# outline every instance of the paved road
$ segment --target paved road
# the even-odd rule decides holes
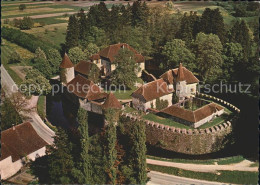
[[[250,167],[251,164],[253,164],[253,162],[246,160],[241,161],[243,162],[233,164],[225,165],[212,165],[196,164],[184,163],[180,163],[164,161],[149,159],[147,159],[147,163],[150,164],[164,166],[173,167],[182,169],[187,170],[199,172],[212,172],[212,173],[216,172],[220,170],[237,171],[249,171],[256,172],[258,171],[258,167]]]
[[[193,179],[189,178],[181,177],[176,176],[162,173],[153,171],[152,171],[148,173],[148,177],[150,177],[151,178],[147,185],[178,185],[182,184],[182,185],[186,184],[188,185],[192,184],[209,185],[220,185],[224,183],[206,181],[202,180]]]
[[[53,137],[55,134],[43,121],[35,111],[31,111],[30,113],[21,113],[24,115],[28,117],[31,123],[35,130],[41,138],[45,140],[47,143],[52,144],[53,142]],[[10,96],[13,93],[18,92],[18,88],[17,86],[6,70],[2,64],[1,69],[1,84],[3,89],[4,87],[6,94],[6,96]]]

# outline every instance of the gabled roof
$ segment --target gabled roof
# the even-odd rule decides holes
[[[74,67],[74,66],[67,54],[65,53],[62,61],[60,65],[60,68],[69,68]]]
[[[107,47],[103,49],[98,53],[91,56],[90,59],[95,60],[100,59],[100,57],[103,57],[109,59],[111,63],[113,63],[115,59],[115,57],[118,53],[121,48],[126,48],[133,52],[136,58],[136,61],[137,63],[141,63],[145,61],[144,57],[133,48],[127,44],[125,43],[120,43],[118,44],[114,44]]]
[[[95,84],[91,81],[80,75],[76,75],[76,77],[70,81],[67,85],[68,91],[72,93],[81,98],[85,98],[89,100],[90,101],[104,98],[105,96],[106,98],[106,93],[100,91],[102,90]]]
[[[193,73],[184,67],[180,64],[179,68],[177,68],[169,70],[160,76],[160,78],[164,79],[168,84],[173,84],[175,82],[181,81],[185,80],[187,84],[198,83],[199,81],[193,74]],[[180,73],[179,71],[180,69]]]
[[[10,156],[12,157],[12,161],[14,162],[38,150],[47,145],[49,144],[43,140],[36,132],[32,126],[31,123],[27,122],[13,127],[1,132],[1,156],[0,160],[2,160]]]
[[[138,97],[142,96],[146,101],[150,101],[168,94],[172,93],[175,90],[171,89],[168,89],[168,87],[166,83],[163,79],[159,79],[154,81],[153,81],[141,86],[137,90],[133,92],[131,96],[134,97]]]
[[[88,61],[86,61],[83,60],[79,62],[75,67],[75,71],[76,71],[81,74],[86,75],[88,75],[89,74],[91,70],[93,65],[97,65],[92,62]]]
[[[204,106],[194,111],[189,110],[173,105],[162,110],[160,112],[173,116],[179,118],[183,120],[186,120],[193,123],[197,122],[211,115],[216,112],[221,110],[224,109],[223,107],[214,103],[210,103],[210,104]]]
[[[121,109],[122,107],[121,103],[120,103],[114,95],[113,93],[109,93],[107,96],[107,97],[103,105],[102,106],[103,109],[113,108],[117,109]]]

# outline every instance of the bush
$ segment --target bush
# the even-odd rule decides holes
[[[20,55],[18,55],[20,54],[15,51],[13,51],[8,62],[10,64],[14,63],[18,63],[21,62],[22,59]]]
[[[26,33],[16,29],[10,28],[4,26],[1,30],[2,32],[2,37],[5,39],[18,45],[25,48],[34,53],[37,48],[39,47],[46,52],[47,51],[50,49],[55,48],[53,45],[47,44],[44,42],[40,40],[33,35]]]
[[[168,107],[168,101],[166,100],[160,100],[158,97],[156,100],[156,108],[157,110],[161,110],[167,107]]]
[[[19,6],[19,10],[24,11],[22,10],[26,9],[26,5],[24,4],[20,4]]]
[[[9,24],[10,20],[9,22],[9,19],[4,19],[4,24]]]
[[[46,23],[42,21],[43,22],[39,22],[41,27],[45,26],[46,24]]]
[[[25,16],[21,21],[20,19],[20,23],[19,28],[22,30],[28,30],[32,28],[34,24],[34,23],[33,19],[27,16]]]

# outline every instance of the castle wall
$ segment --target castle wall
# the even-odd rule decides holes
[[[157,123],[152,121],[144,120],[146,127],[146,139],[149,144],[158,146],[164,149],[180,153],[196,155],[205,154],[216,152],[224,148],[229,145],[232,138],[232,131],[233,127],[236,122],[237,116],[226,122],[209,128],[203,129],[182,129]],[[220,99],[210,96],[210,98],[214,99],[219,102],[221,102],[229,108],[231,108],[234,112],[239,113],[240,111],[238,108],[231,104]],[[131,119],[136,120],[141,119],[128,113],[123,115]],[[204,94],[199,96],[205,96]]]

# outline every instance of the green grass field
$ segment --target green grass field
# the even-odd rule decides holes
[[[163,158],[155,156],[149,156],[148,154],[147,158],[152,159],[163,161],[174,162],[179,163],[183,163],[200,164],[205,164],[209,165],[217,163],[219,165],[226,165],[238,163],[244,160],[246,159],[242,156],[241,155],[237,156],[228,157],[224,158],[214,159],[200,160],[182,159],[176,158],[172,159],[168,158]]]
[[[227,183],[242,184],[257,184],[258,182],[258,172],[235,171],[219,171],[218,170],[219,174],[213,173],[209,173],[197,172],[186,170],[180,169],[178,168],[161,166],[148,164],[149,165],[147,165],[150,170],[156,171],[173,175],[190,178],[197,179],[212,181]]]
[[[162,124],[175,127],[178,128],[180,128],[191,129],[191,128],[185,125],[174,121],[170,119],[165,118],[157,116],[157,115],[150,113],[148,114],[143,116],[144,119],[156,122]]]

